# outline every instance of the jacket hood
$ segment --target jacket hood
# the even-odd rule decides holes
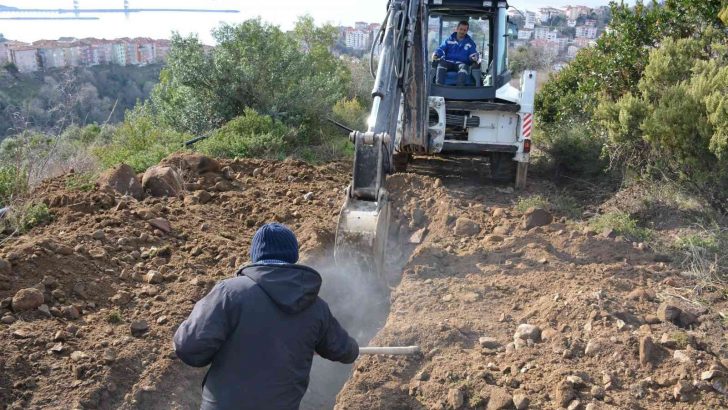
[[[263,290],[276,304],[282,310],[287,313],[297,313],[306,309],[316,300],[322,281],[320,274],[315,270],[305,266],[292,264],[278,264],[274,265],[254,264],[240,268],[235,274],[246,276],[258,284]]]

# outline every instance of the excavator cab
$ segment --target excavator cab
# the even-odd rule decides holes
[[[388,251],[387,237],[389,229],[389,196],[384,183],[387,175],[405,169],[408,158],[414,154],[425,155],[453,154],[482,156],[489,158],[492,179],[515,182],[516,187],[524,187],[531,143],[530,139],[535,88],[535,72],[527,71],[521,75],[520,88],[513,87],[507,59],[508,40],[514,29],[507,18],[508,2],[501,0],[388,0],[385,20],[372,45],[372,61],[378,61],[376,70],[372,69],[375,80],[372,92],[373,101],[367,130],[352,131],[349,138],[354,144],[354,160],[351,184],[347,189],[337,228],[334,257],[340,266],[355,263],[361,268],[381,275],[384,259]],[[469,74],[470,80],[459,86],[446,79],[444,84],[435,84],[435,69],[431,57],[434,51],[462,20],[469,21],[469,32],[480,54],[479,64],[472,66]],[[373,53],[379,49],[378,60]]]

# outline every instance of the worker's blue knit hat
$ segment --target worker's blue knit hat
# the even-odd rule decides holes
[[[277,223],[268,223],[259,228],[253,238],[250,250],[250,256],[253,263],[279,263],[281,262],[293,264],[297,262],[298,258],[298,243],[294,233],[287,226]]]

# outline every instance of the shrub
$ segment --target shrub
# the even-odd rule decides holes
[[[114,324],[118,324],[122,322],[123,320],[121,313],[117,310],[112,310],[110,311],[109,311],[106,317],[106,321],[109,323]]]
[[[564,176],[578,176],[591,177],[602,175],[609,164],[602,156],[602,152],[604,145],[603,140],[585,124],[576,122],[566,122],[557,124],[541,126],[534,135],[534,142],[538,148],[548,155],[547,168],[551,170],[556,178]]]
[[[12,199],[28,191],[28,182],[27,173],[21,168],[11,165],[0,166],[0,207],[9,205]]]
[[[649,229],[638,226],[637,221],[634,219],[627,213],[620,211],[614,211],[603,214],[597,216],[590,221],[590,226],[598,232],[601,232],[607,229],[613,229],[616,233],[629,238],[629,239],[643,241],[650,239],[652,237],[652,233]]]
[[[544,197],[540,195],[533,195],[524,198],[520,198],[516,203],[515,208],[517,211],[522,213],[527,211],[530,207],[550,208],[550,204],[548,200]]]
[[[349,99],[345,98],[336,102],[332,109],[332,112],[334,119],[355,130],[366,130],[366,121],[368,113],[367,109],[355,98]]]
[[[266,115],[262,115],[247,107],[241,116],[237,117],[213,132],[211,136],[197,144],[196,148],[206,154],[214,156],[231,158],[238,157],[260,157],[279,158],[285,156],[287,145],[286,137],[291,135],[291,130],[283,124]]]
[[[191,135],[178,132],[159,124],[146,105],[139,105],[127,113],[124,120],[114,131],[111,143],[95,146],[93,151],[105,169],[123,163],[130,165],[135,171],[140,172],[157,163],[171,153],[183,149],[183,143],[187,140],[192,139]]]

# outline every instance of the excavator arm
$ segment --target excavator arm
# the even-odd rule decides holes
[[[395,140],[399,122],[410,124],[405,127],[412,133],[411,127],[425,127],[426,119],[414,117],[426,115],[422,101],[426,101],[424,66],[425,59],[421,25],[424,7],[419,0],[389,0],[385,22],[377,36],[373,47],[380,46],[379,58],[372,93],[373,101],[367,131],[352,131],[349,136],[355,147],[352,177],[338,221],[334,254],[337,264],[345,266],[355,263],[360,269],[382,275],[390,217],[388,193],[384,187],[386,175],[393,171],[392,156],[396,147]]]

